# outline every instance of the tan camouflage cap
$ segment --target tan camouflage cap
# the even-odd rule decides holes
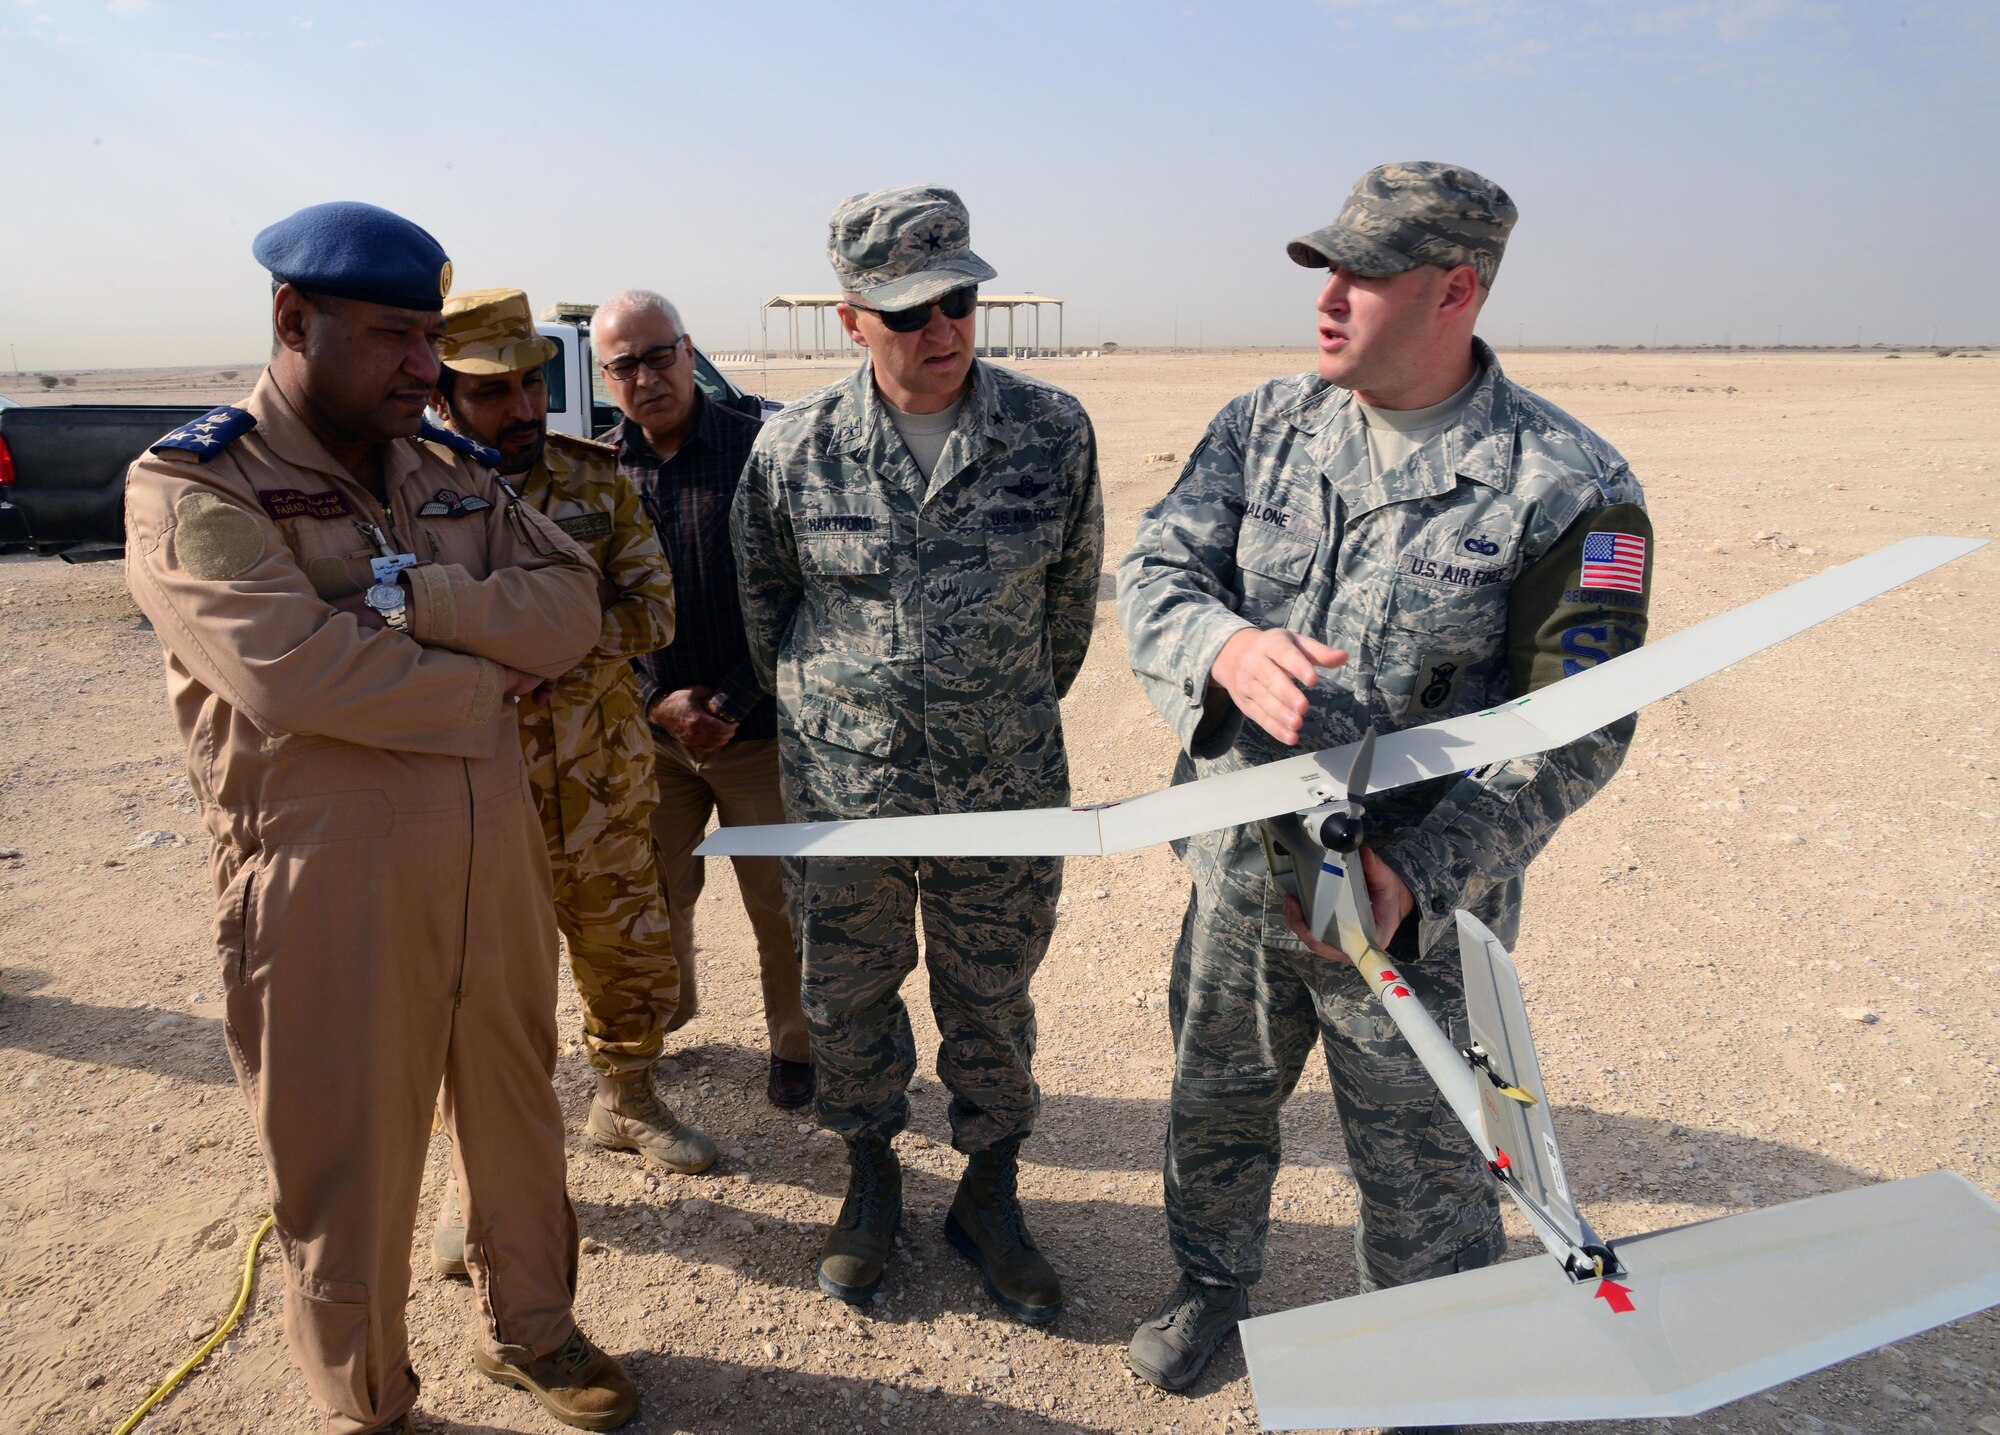
[[[1355,184],[1333,224],[1290,242],[1287,252],[1296,263],[1308,267],[1341,266],[1362,277],[1386,277],[1426,264],[1447,267],[1471,263],[1485,286],[1491,288],[1509,234],[1519,214],[1503,188],[1465,167],[1433,162],[1389,163],[1370,170]]]
[[[453,295],[442,305],[446,328],[439,351],[442,364],[464,374],[489,375],[516,372],[540,366],[557,353],[558,345],[537,333],[529,300],[523,290],[496,287]]]
[[[957,288],[995,278],[996,271],[969,249],[970,222],[967,210],[954,190],[931,186],[911,186],[854,195],[837,206],[830,223],[828,255],[841,288],[876,308],[893,310],[928,303]]]

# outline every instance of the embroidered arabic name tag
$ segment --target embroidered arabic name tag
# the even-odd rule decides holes
[[[271,518],[280,520],[305,517],[330,519],[351,516],[352,510],[343,496],[335,491],[306,492],[287,489],[258,491],[259,501]]]

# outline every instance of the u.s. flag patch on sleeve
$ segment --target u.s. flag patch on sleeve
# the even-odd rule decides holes
[[[1582,549],[1580,586],[1585,589],[1615,590],[1643,595],[1647,546],[1647,539],[1643,536],[1609,532],[1589,532],[1585,537]]]

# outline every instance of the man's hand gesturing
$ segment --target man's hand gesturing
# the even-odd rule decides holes
[[[1348,654],[1285,629],[1245,629],[1227,640],[1211,667],[1210,680],[1225,690],[1241,712],[1282,743],[1297,745],[1308,705],[1303,689],[1315,683],[1318,671],[1344,665]]]

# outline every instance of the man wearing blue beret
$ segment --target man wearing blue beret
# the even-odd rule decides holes
[[[592,1430],[620,1425],[638,1405],[631,1379],[575,1327],[577,1225],[566,1195],[562,1114],[554,1093],[556,944],[547,853],[524,780],[512,705],[572,668],[597,642],[601,619],[596,567],[556,526],[494,484],[491,453],[453,435],[417,436],[434,381],[451,267],[436,240],[406,219],[365,204],[310,207],[258,235],[253,252],[273,274],[274,357],[251,397],[171,433],[129,470],[127,583],[163,643],[169,697],[210,836],[228,1043],[264,1154],[287,1276],[286,1329],[291,1350],[334,1435],[410,1430],[419,1387],[404,1326],[411,1244],[431,1119],[440,1094],[466,1204],[466,1252],[482,1327],[476,1362],[489,1377],[530,1390],[557,1419]]]

